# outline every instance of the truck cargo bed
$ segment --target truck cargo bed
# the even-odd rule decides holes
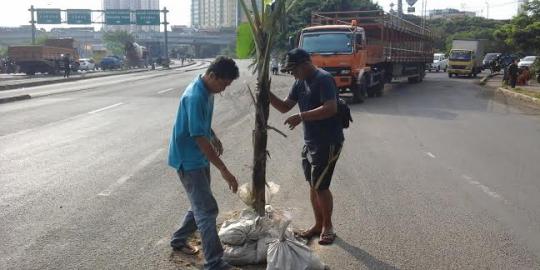
[[[391,14],[385,13],[382,11],[352,11],[348,12],[316,12],[312,13],[312,26],[325,25],[338,25],[340,24],[350,26],[354,20],[358,26],[364,28],[366,35],[367,43],[366,48],[368,52],[367,59],[367,64],[375,64],[385,62],[403,63],[424,62],[433,62],[433,36],[430,30],[419,26]]]

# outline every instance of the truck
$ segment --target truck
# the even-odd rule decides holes
[[[449,55],[448,77],[463,75],[470,77],[475,77],[483,70],[483,63],[484,51],[486,40],[460,39],[454,39],[452,43],[452,48]]]
[[[75,71],[78,70],[79,53],[75,46],[75,40],[71,38],[63,38],[59,39],[47,39],[43,45],[24,45],[8,46],[8,57],[14,61],[19,67],[21,72],[25,73],[28,75],[33,75],[37,72],[55,74],[64,69],[64,63],[63,58],[68,55],[71,60],[71,69]]]
[[[329,72],[334,78],[337,87],[341,93],[352,93],[352,102],[361,102],[367,97],[379,97],[383,95],[384,84],[393,80],[406,77],[410,83],[417,83],[422,81],[425,75],[426,63],[433,63],[433,36],[429,30],[381,10],[371,11],[313,12],[311,18],[311,25],[301,30],[297,39],[298,46],[310,53],[312,61],[315,65]]]
[[[128,68],[135,67],[143,68],[144,67],[148,67],[148,51],[146,47],[142,46],[135,42],[126,42],[125,44],[126,64]]]

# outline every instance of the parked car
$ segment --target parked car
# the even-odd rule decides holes
[[[79,70],[84,70],[89,71],[87,70],[92,70],[96,69],[96,65],[94,60],[93,59],[81,58],[83,59],[79,59]]]
[[[434,71],[438,72],[442,69],[445,73],[446,72],[448,65],[448,57],[447,59],[444,53],[436,53],[434,54],[433,63],[428,64],[426,69],[430,72],[434,70]]]
[[[520,68],[524,67],[528,67],[530,68],[533,64],[537,58],[537,56],[526,56],[519,61],[518,66]]]
[[[491,65],[492,62],[498,58],[501,54],[502,53],[487,53],[484,58],[482,62],[483,64],[483,69],[489,69]]]
[[[107,56],[102,59],[100,63],[100,66],[102,70],[107,70],[107,69],[111,70],[115,69],[119,69],[123,67],[123,60],[120,58],[116,56]]]

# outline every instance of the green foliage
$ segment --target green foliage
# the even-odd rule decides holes
[[[252,36],[250,27],[249,23],[243,23],[238,26],[237,33],[236,56],[241,59],[245,59],[246,58],[251,57],[254,52],[254,40]]]
[[[494,33],[494,37],[499,41],[504,43],[507,46],[519,51],[536,54],[536,55],[540,54],[540,0],[533,0],[527,4],[525,8],[526,12],[516,16],[508,23],[502,26]]]
[[[434,41],[434,48],[438,51],[447,53],[451,48],[452,40],[457,39],[484,39],[488,40],[486,51],[489,52],[495,52],[506,51],[507,49],[503,44],[497,41],[493,40],[493,35],[497,28],[503,25],[504,21],[493,20],[480,17],[462,17],[460,18],[442,19],[428,20],[427,25],[432,31],[436,37]]]
[[[124,53],[124,49],[126,41],[127,42],[134,42],[135,38],[132,34],[126,31],[120,30],[122,31],[110,31],[106,32],[103,36],[103,39],[105,43],[107,49],[115,55],[123,55]]]
[[[1,46],[0,47],[0,58],[3,58],[7,56],[7,47]]]
[[[46,35],[41,35],[37,37],[35,41],[35,45],[42,45],[46,42],[45,41],[49,39],[50,38]]]

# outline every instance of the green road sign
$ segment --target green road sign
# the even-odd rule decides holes
[[[127,25],[131,24],[131,20],[130,15],[131,14],[130,10],[126,9],[107,9],[109,10],[105,10],[105,24],[110,25]]]
[[[60,24],[61,22],[61,10],[59,9],[37,9],[37,23],[40,24]]]
[[[136,10],[136,24],[139,25],[159,25],[160,23],[160,11],[158,10]]]
[[[91,10],[87,9],[68,9],[67,12],[67,23],[70,24],[91,24]]]

